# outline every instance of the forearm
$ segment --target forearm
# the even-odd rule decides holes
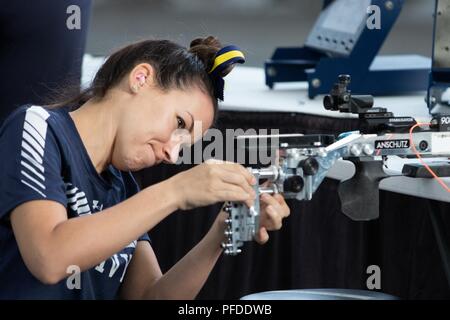
[[[205,237],[187,254],[179,261],[156,282],[147,289],[144,299],[194,299],[205,283],[210,273],[222,252],[220,245],[224,239],[225,215],[222,211],[215,221],[213,225]]]
[[[93,267],[122,249],[143,234],[152,228],[169,214],[177,209],[173,191],[170,184],[165,181],[142,190],[134,196],[112,207],[91,215],[67,220],[57,225],[50,234],[46,247],[50,257],[54,260],[53,264],[59,268],[55,271],[61,279],[66,276],[65,271],[69,265],[78,265],[82,271]]]

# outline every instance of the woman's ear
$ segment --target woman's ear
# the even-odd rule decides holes
[[[154,68],[150,64],[146,63],[142,63],[137,65],[136,65],[130,73],[128,81],[128,85],[130,89],[134,94],[138,93],[140,89],[147,85],[152,85],[154,77]]]

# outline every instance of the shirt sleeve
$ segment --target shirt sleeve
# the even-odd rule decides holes
[[[49,114],[43,107],[32,106],[14,113],[8,118],[0,129],[0,151],[2,155],[1,165],[0,192],[0,220],[8,219],[12,210],[21,204],[34,200],[53,200],[67,206],[64,183],[61,172],[61,152],[55,134],[47,122]]]
[[[146,232],[145,234],[138,238],[137,241],[146,241],[150,243],[150,245],[152,244],[151,240],[148,234]]]

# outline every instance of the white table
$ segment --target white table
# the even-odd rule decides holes
[[[272,91],[265,84],[265,80],[264,69],[260,68],[244,67],[237,66],[225,79],[226,83],[225,88],[225,100],[221,105],[221,110],[236,111],[271,112],[290,112],[307,114],[337,118],[357,118],[356,115],[325,110],[322,103],[323,96],[318,96],[312,100],[307,97],[307,82],[299,82],[276,84]],[[419,121],[426,121],[430,119],[427,107],[424,100],[425,92],[419,92],[413,95],[388,97],[375,97],[375,106],[386,107],[397,116],[409,116],[413,115]],[[359,94],[370,94],[370,92],[364,92]]]

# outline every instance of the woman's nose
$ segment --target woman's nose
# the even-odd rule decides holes
[[[169,141],[164,144],[162,149],[164,154],[164,161],[168,163],[176,163],[178,159],[181,148],[184,145],[191,145],[191,136],[188,132],[178,130],[173,132]]]
[[[181,146],[181,142],[177,142],[179,143],[166,145],[163,147],[164,157],[164,161],[168,163],[172,163],[172,164],[176,163],[176,162],[178,158]]]

